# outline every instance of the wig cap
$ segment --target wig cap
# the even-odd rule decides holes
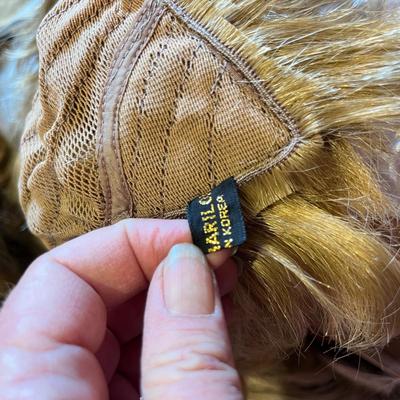
[[[68,1],[60,2],[43,21],[38,32],[38,43],[40,58],[40,86],[22,143],[22,172],[20,184],[22,204],[27,216],[29,227],[49,245],[55,245],[95,228],[115,222],[126,217],[183,217],[189,200],[206,192],[232,175],[240,185],[286,161],[314,139],[301,133],[290,109],[284,105],[286,93],[277,93],[271,86],[284,84],[289,89],[296,88],[272,60],[260,55],[260,49],[231,24],[207,0],[125,1]]]

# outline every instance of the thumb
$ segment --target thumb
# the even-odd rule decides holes
[[[213,273],[210,269],[204,256],[198,248],[190,244],[181,244],[173,247],[166,259],[161,263],[154,275],[149,289],[145,313],[141,367],[142,373],[141,383],[143,400],[194,400],[198,399],[213,400],[242,400],[239,375],[234,367],[232,352],[217,286]]]

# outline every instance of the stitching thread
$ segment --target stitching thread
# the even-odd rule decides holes
[[[162,0],[168,7],[172,11],[186,23],[188,27],[207,39],[209,43],[215,47],[222,54],[228,59],[243,73],[258,92],[262,95],[263,99],[268,105],[285,124],[293,135],[300,137],[299,130],[295,122],[282,105],[278,102],[273,94],[269,90],[259,83],[260,79],[256,73],[247,63],[243,58],[238,55],[236,51],[224,45],[224,43],[194,18],[185,10],[171,0]]]
[[[64,112],[54,126],[51,138],[48,140],[54,141],[57,139],[62,125],[65,121],[65,117],[69,114],[77,99],[83,86],[83,82],[86,80],[88,75],[92,72],[96,65],[97,57],[100,53],[100,49],[104,46],[105,41],[110,34],[117,28],[120,23],[124,18],[119,17],[111,26],[109,31],[107,28],[104,33],[100,38],[92,53],[94,57],[92,61],[91,66],[82,77],[74,88],[78,88],[77,92],[74,92],[74,95],[69,97],[65,103]],[[54,221],[57,219],[60,213],[60,203],[55,213]],[[54,235],[55,235],[54,231],[50,232],[49,229],[49,240],[55,241]],[[47,163],[53,159],[54,155],[50,153],[46,152],[48,156]],[[58,204],[60,201],[58,198]]]
[[[149,2],[149,4],[145,4],[142,11],[138,16],[139,20],[129,35],[130,37],[134,32],[139,38],[139,42],[132,40],[122,59],[117,63],[118,57],[115,58],[114,67],[116,70],[112,71],[104,91],[100,110],[101,128],[99,142],[99,157],[101,161],[101,165],[105,176],[105,186],[104,188],[106,204],[105,209],[106,214],[105,219],[105,224],[110,224],[112,217],[112,197],[109,174],[108,174],[104,151],[104,136],[106,132],[104,130],[104,117],[106,106],[106,102],[107,94],[110,90],[118,71],[122,66],[129,54],[134,61],[138,54],[142,51],[165,9],[159,8],[155,14],[152,14],[154,2]],[[116,145],[115,130],[118,126],[119,121],[115,121],[118,113],[121,101],[126,89],[126,79],[132,71],[133,67],[124,71],[123,82],[119,88],[117,100],[114,106],[112,115],[113,121],[113,126],[111,144],[116,156],[121,184],[129,194],[126,187],[125,177],[122,171],[120,156]],[[119,57],[126,47],[122,46],[118,52]],[[132,56],[130,53],[134,45],[138,45]],[[146,29],[146,25],[151,21],[152,23]],[[145,30],[139,29],[143,26],[145,26]],[[147,13],[148,18],[144,19]]]
[[[169,121],[166,128],[163,146],[164,150],[163,158],[162,158],[160,194],[162,207],[161,215],[164,215],[165,211],[165,205],[166,173],[166,163],[168,158],[169,148],[169,141],[171,134],[172,127],[173,127],[176,120],[176,114],[178,103],[182,98],[182,94],[184,86],[186,82],[190,75],[190,72],[193,66],[194,61],[200,48],[201,48],[202,44],[199,38],[196,38],[197,45],[192,51],[191,57],[186,64],[182,76],[181,80],[178,86],[175,91],[174,96],[174,100]]]
[[[137,180],[136,178],[138,170],[139,162],[140,147],[142,139],[142,121],[141,119],[144,114],[144,102],[147,96],[147,88],[149,80],[152,76],[155,70],[158,65],[157,61],[157,52],[156,56],[152,55],[153,59],[149,70],[148,69],[148,74],[144,79],[144,84],[142,92],[142,96],[139,102],[139,112],[136,126],[137,130],[137,134],[136,138],[134,142],[134,156],[135,164],[133,180],[133,192],[136,193],[137,189]],[[166,48],[164,44],[160,44],[160,48],[158,51],[160,57]],[[137,213],[136,204],[133,204],[134,210],[134,215],[138,214]]]
[[[119,115],[122,99],[125,94],[127,86],[138,56],[143,50],[153,32],[154,27],[158,24],[159,18],[164,10],[158,9],[155,14],[149,13],[149,16],[152,21],[151,25],[145,28],[145,34],[141,37],[140,44],[132,55],[131,59],[136,61],[133,64],[132,68],[129,68],[130,72],[125,72],[124,83],[120,88],[113,115],[114,120],[112,138],[112,143],[113,149],[116,155],[119,176],[121,184],[130,198],[130,205],[129,207],[132,214],[133,206],[133,199],[128,189],[123,171],[122,162],[120,152],[117,146],[117,140],[116,138],[119,134]],[[139,35],[142,29],[138,29]],[[127,53],[124,58],[124,60],[127,56]]]
[[[214,155],[213,136],[215,133],[215,117],[219,96],[217,96],[217,89],[221,89],[221,81],[224,74],[226,70],[227,65],[227,61],[225,60],[219,63],[219,68],[217,74],[213,83],[210,90],[210,95],[213,100],[213,109],[210,115],[209,135],[207,139],[208,145],[208,155],[209,153],[208,162],[208,169],[210,184],[210,191],[215,185],[215,170]]]
[[[118,48],[110,68],[111,73],[107,81],[102,97],[100,108],[100,117],[101,121],[100,126],[99,144],[98,159],[104,173],[106,181],[103,190],[105,201],[105,224],[110,223],[111,218],[112,196],[110,184],[109,185],[110,180],[108,172],[103,149],[104,147],[104,124],[105,120],[104,118],[106,103],[106,96],[117,73],[126,57],[126,54],[120,61],[119,58],[124,48],[124,44]],[[139,25],[147,10],[145,7],[137,16],[139,23]],[[126,40],[129,40],[129,38],[135,30],[135,25],[133,25],[133,29],[129,31],[126,36]],[[135,40],[131,40],[130,50],[135,43]],[[122,44],[126,42],[122,40]]]

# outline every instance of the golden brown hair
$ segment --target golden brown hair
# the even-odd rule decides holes
[[[277,98],[295,118],[307,139],[299,145],[296,156],[242,188],[250,236],[247,245],[239,252],[246,265],[235,299],[241,318],[236,334],[238,357],[254,371],[254,363],[293,357],[311,341],[330,343],[331,348],[344,349],[350,354],[379,356],[379,352],[399,333],[399,299],[400,269],[398,258],[398,204],[394,187],[388,187],[388,176],[393,169],[394,154],[389,142],[397,135],[399,111],[400,33],[396,12],[389,16],[385,11],[385,4],[365,3],[359,7],[348,1],[331,4],[321,1],[250,1],[243,2],[217,2],[228,20],[256,43],[261,54],[274,60],[278,68],[258,64],[256,55],[253,66],[272,88]],[[331,391],[331,398],[349,398],[340,391]]]

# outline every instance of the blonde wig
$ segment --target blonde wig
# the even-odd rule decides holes
[[[396,159],[396,137],[399,124],[400,30],[396,5],[392,2],[300,0],[188,0],[162,2],[173,15],[169,21],[176,24],[169,34],[180,34],[181,25],[174,18],[191,26],[191,40],[206,37],[218,49],[221,42],[227,58],[231,50],[250,72],[241,83],[236,73],[235,83],[267,89],[274,113],[296,132],[290,154],[279,153],[279,160],[239,179],[242,202],[249,238],[238,254],[245,266],[234,296],[238,320],[231,328],[237,360],[246,381],[249,399],[334,399],[397,398],[400,363],[396,358],[396,338],[400,333],[400,266],[397,254],[399,242]],[[103,182],[93,170],[101,169],[103,164],[96,165],[95,140],[87,132],[96,129],[97,86],[103,76],[89,60],[98,55],[94,52],[83,67],[100,76],[95,84],[81,80],[78,93],[57,91],[49,83],[53,77],[50,66],[41,69],[40,88],[22,142],[21,201],[30,227],[49,247],[89,230],[115,221],[125,216],[184,216],[178,213],[167,213],[168,201],[156,206],[146,203],[142,215],[138,207],[106,211],[107,196],[100,194]],[[43,39],[50,22],[66,17],[68,9],[77,12],[70,18],[97,18],[95,7],[79,15],[76,1],[63,1],[48,15],[39,35]],[[130,152],[124,159],[122,143],[119,165],[127,178],[125,190],[133,198],[140,185],[140,172],[128,173],[129,156],[140,164],[139,155]],[[42,63],[50,57],[53,70],[71,68],[69,62],[56,62],[50,51],[63,55],[64,32],[55,44],[43,44]],[[114,26],[129,20],[138,2],[112,1],[107,3],[118,15]],[[57,227],[48,207],[54,199],[60,202]],[[269,114],[243,89],[252,104],[248,112]],[[67,139],[76,133],[89,139],[84,143],[73,144]],[[82,186],[71,184],[72,167],[80,173]],[[209,59],[223,63],[223,57],[213,55]],[[277,131],[281,129],[272,117],[267,116]],[[149,56],[155,70],[157,53]],[[143,99],[137,101],[141,112],[146,105]],[[190,68],[197,53],[184,64]],[[137,121],[135,127],[144,129],[145,122]],[[101,52],[99,61],[106,63],[108,58]],[[67,118],[82,112],[73,123]],[[84,211],[91,200],[91,212]],[[136,103],[133,95],[127,103]],[[57,129],[58,136],[52,136],[53,129]],[[163,177],[161,189],[167,188]],[[182,82],[178,92],[184,93]],[[107,48],[106,38],[101,43]]]

